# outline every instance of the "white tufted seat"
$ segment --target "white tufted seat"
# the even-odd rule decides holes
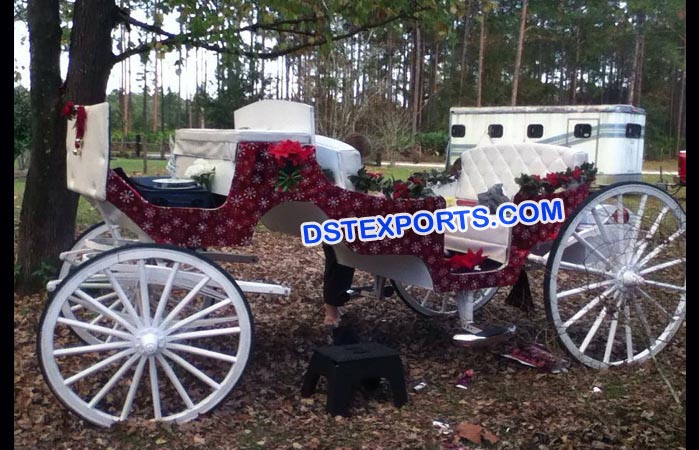
[[[548,173],[561,171],[578,166],[587,161],[587,153],[566,147],[534,143],[520,143],[518,144],[495,144],[480,146],[463,152],[461,158],[462,171],[456,186],[456,199],[477,203],[478,194],[486,191],[495,184],[502,183],[504,194],[512,200],[519,190],[519,186],[514,180],[523,173],[542,176]],[[480,248],[484,249],[484,255],[503,264],[506,262],[510,236],[510,228],[499,227],[482,230],[470,229],[462,233],[458,232],[445,234],[445,249],[464,252],[470,249],[476,251]]]

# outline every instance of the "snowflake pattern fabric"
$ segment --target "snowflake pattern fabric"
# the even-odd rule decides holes
[[[269,154],[270,143],[248,143],[239,143],[234,177],[227,200],[220,207],[213,209],[157,206],[149,202],[113,170],[109,170],[107,199],[143,229],[155,242],[186,247],[237,246],[250,245],[255,226],[263,215],[281,203],[293,201],[314,203],[332,219],[393,214],[401,212],[414,213],[423,210],[432,211],[445,208],[445,198],[436,196],[417,199],[385,199],[343,189],[330,183],[324,175],[313,154],[300,172],[302,178],[295,190],[286,192],[274,190],[279,170],[274,158]],[[357,253],[364,255],[410,255],[419,257],[425,264],[432,277],[435,292],[480,289],[484,287],[514,285],[531,249],[537,242],[553,240],[560,230],[562,223],[538,224],[529,226],[520,224],[513,227],[507,267],[492,272],[453,273],[444,257],[444,236],[438,233],[422,236],[408,230],[402,238],[387,239],[378,243],[356,241],[344,244]],[[590,183],[563,192],[532,197],[516,194],[514,201],[563,198],[566,217],[588,196]]]

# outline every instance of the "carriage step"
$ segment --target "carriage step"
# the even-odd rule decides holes
[[[289,287],[283,286],[278,284],[262,282],[245,281],[235,280],[243,292],[250,293],[270,294],[279,295],[289,295],[291,290]]]

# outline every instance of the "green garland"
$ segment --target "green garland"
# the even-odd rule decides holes
[[[379,173],[368,172],[365,168],[361,168],[356,175],[350,175],[349,179],[352,183],[356,191],[366,193],[373,191],[376,192],[381,192],[388,198],[396,199],[409,198],[422,198],[434,195],[434,192],[427,186],[449,183],[455,181],[456,178],[445,171],[441,172],[433,168],[430,172],[415,172],[406,181],[400,180],[396,180],[392,177],[388,178]]]
[[[520,186],[520,191],[526,195],[532,196],[536,196],[544,194],[550,194],[554,192],[558,189],[567,189],[585,183],[594,181],[597,170],[594,164],[587,162],[573,169],[569,168],[565,171],[548,173],[543,177],[536,175],[530,175],[522,173],[520,177],[515,178],[515,182]]]

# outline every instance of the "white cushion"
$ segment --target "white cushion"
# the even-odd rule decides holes
[[[576,150],[566,147],[534,143],[521,143],[517,144],[495,144],[476,147],[463,152],[461,156],[462,171],[457,184],[456,198],[477,200],[477,195],[486,191],[492,186],[502,182],[504,194],[512,200],[520,188],[514,180],[523,173],[533,175],[544,175],[550,172],[557,172],[578,166],[587,161],[587,155],[584,151]]]
[[[462,171],[456,185],[456,198],[476,200],[479,193],[485,192],[495,184],[502,183],[504,194],[512,200],[519,190],[519,186],[514,180],[523,173],[542,176],[551,172],[559,172],[582,164],[588,160],[585,152],[565,147],[533,143],[521,143],[519,144],[493,144],[476,147],[463,152],[461,157]],[[445,249],[466,253],[470,249],[474,252],[483,247],[483,255],[504,264],[507,259],[511,227],[498,227],[478,230],[470,228],[465,232],[445,233]],[[492,220],[496,216],[490,216]]]
[[[76,149],[75,145],[76,131],[76,119],[68,120],[66,139],[66,147],[67,185],[68,189],[90,198],[102,201],[106,200],[106,183],[109,164],[109,148],[110,144],[109,129],[109,105],[107,102],[85,107],[86,114],[85,129],[81,148]]]

